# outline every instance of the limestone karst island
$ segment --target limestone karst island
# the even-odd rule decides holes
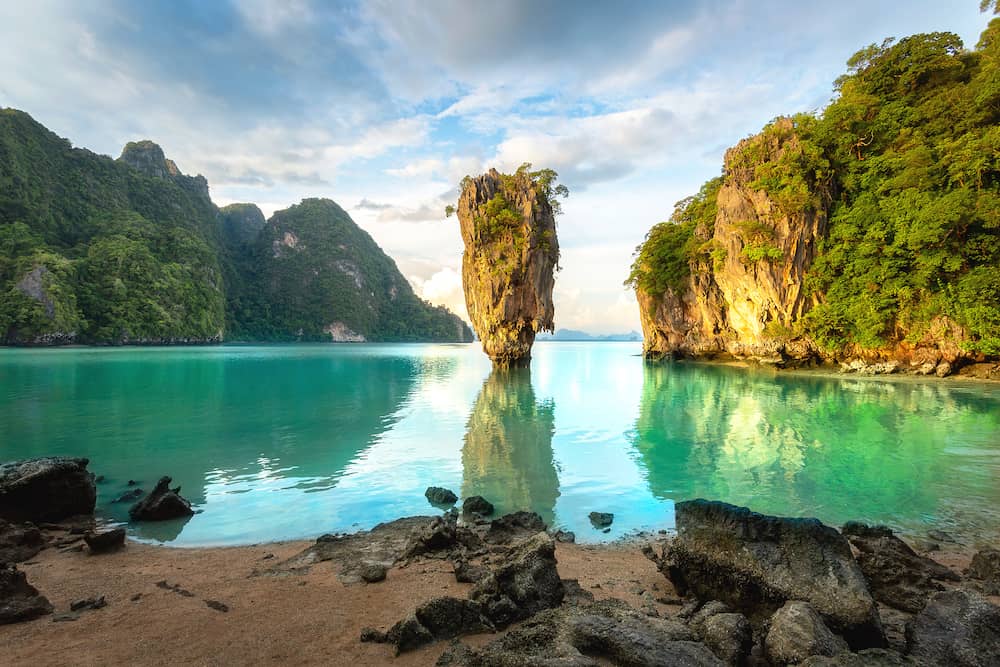
[[[1000,2],[993,0],[809,3],[388,0],[219,0],[215,2],[101,0],[0,4],[0,665],[302,665],[504,667],[1000,667]]]

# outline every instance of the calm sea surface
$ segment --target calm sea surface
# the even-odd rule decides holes
[[[672,528],[674,501],[698,497],[721,499],[772,514],[814,516],[834,525],[849,519],[883,522],[916,536],[938,527],[972,542],[1000,537],[1000,385],[808,376],[693,364],[644,365],[638,343],[537,343],[530,372],[494,373],[477,345],[303,345],[246,347],[0,350],[0,460],[58,454],[90,457],[92,470],[106,479],[99,487],[98,513],[126,521],[128,504],[112,503],[131,478],[148,490],[160,475],[170,475],[199,512],[188,521],[132,526],[134,536],[177,545],[246,544],[362,529],[400,516],[435,512],[422,495],[428,485],[448,486],[461,496],[482,494],[504,512],[532,508],[553,525],[577,532],[578,541],[603,541],[640,529]],[[616,514],[611,533],[592,529],[586,515],[595,510]]]

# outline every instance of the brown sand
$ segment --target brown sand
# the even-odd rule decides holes
[[[448,562],[428,561],[391,569],[384,583],[344,585],[336,578],[341,566],[335,562],[319,562],[303,574],[253,575],[273,564],[292,557],[312,543],[294,542],[235,548],[181,549],[129,543],[123,551],[101,556],[47,549],[22,567],[31,582],[56,606],[56,614],[68,612],[71,601],[104,595],[109,605],[101,609],[81,612],[77,621],[54,622],[51,617],[0,627],[0,661],[9,665],[179,665],[319,664],[330,665],[432,665],[447,645],[443,642],[396,658],[390,646],[360,643],[359,635],[365,625],[386,629],[422,601],[441,595],[465,596],[471,585],[456,583]],[[672,596],[672,587],[635,546],[590,546],[558,544],[557,555],[561,577],[576,580],[598,598],[614,595],[640,607],[652,597]],[[190,593],[190,597],[156,586],[163,580]],[[228,613],[207,607],[205,599],[225,603]],[[471,645],[489,642],[494,635],[465,638]],[[662,613],[671,608],[656,604]]]

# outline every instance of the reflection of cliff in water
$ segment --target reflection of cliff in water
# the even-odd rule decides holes
[[[653,495],[679,500],[703,496],[749,506],[762,512],[810,514],[836,523],[850,518],[890,520],[894,514],[947,514],[952,489],[976,490],[995,505],[1000,499],[1000,490],[990,468],[973,463],[987,449],[974,446],[978,439],[986,445],[1000,427],[997,400],[982,392],[965,392],[932,382],[893,382],[786,375],[694,364],[646,364],[640,412],[633,437]],[[968,465],[942,464],[945,457],[969,456]]]
[[[559,495],[559,482],[553,458],[552,441],[554,430],[554,404],[551,400],[542,402],[536,400],[528,368],[493,371],[482,387],[470,416],[462,454],[464,476],[462,490],[462,496],[481,495],[496,505],[498,511],[535,510],[549,525],[553,522],[556,499]]]
[[[393,425],[399,411],[425,374],[435,377],[454,371],[454,360],[438,359],[429,362],[411,356],[330,354],[318,346],[291,354],[282,349],[257,353],[135,351],[128,355],[111,352],[44,367],[45,381],[68,390],[53,407],[67,409],[102,396],[101,412],[84,409],[49,419],[30,418],[49,409],[47,394],[25,392],[14,412],[25,416],[20,445],[26,456],[62,454],[90,457],[92,470],[108,479],[99,489],[102,506],[125,489],[125,480],[138,479],[144,488],[166,473],[182,486],[184,496],[197,505],[204,502],[209,488],[218,483],[231,485],[244,478],[248,487],[283,478],[306,478],[311,489],[334,486],[348,465]],[[106,507],[124,518],[127,503]],[[39,372],[14,366],[10,374]]]

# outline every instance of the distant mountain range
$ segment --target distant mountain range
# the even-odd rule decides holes
[[[536,337],[536,341],[582,341],[605,342],[637,342],[642,340],[642,334],[638,332],[634,331],[622,334],[594,335],[583,331],[568,329],[558,329],[554,334],[546,333],[539,333]]]

